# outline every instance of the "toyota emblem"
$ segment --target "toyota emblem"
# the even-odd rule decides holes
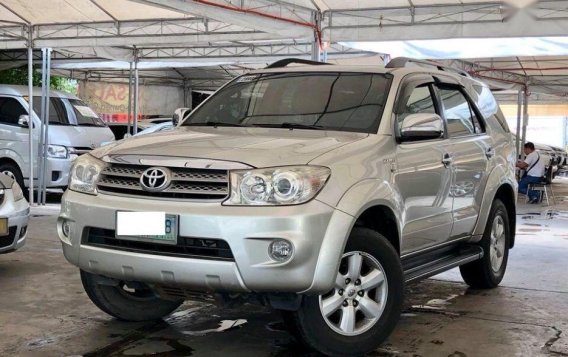
[[[156,167],[152,167],[145,170],[142,174],[140,178],[140,183],[142,188],[147,191],[154,192],[161,191],[167,187],[170,183],[171,178],[170,171],[165,168]]]

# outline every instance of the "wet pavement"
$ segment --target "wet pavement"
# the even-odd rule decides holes
[[[247,305],[232,310],[201,303],[186,303],[166,320],[156,323],[125,323],[113,319],[96,308],[83,291],[77,270],[65,261],[55,231],[57,206],[34,209],[27,245],[18,252],[0,256],[0,356],[230,356],[319,356],[299,345],[284,329],[279,314],[263,307]],[[559,205],[551,208],[524,204],[519,205],[517,246],[511,251],[508,271],[500,288],[486,291],[468,289],[456,269],[407,287],[404,312],[398,327],[386,343],[368,356],[438,357],[511,356],[568,356],[568,180],[557,180],[554,186]]]

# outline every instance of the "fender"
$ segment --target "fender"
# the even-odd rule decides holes
[[[502,185],[507,184],[513,188],[515,203],[518,195],[518,184],[511,173],[511,170],[504,165],[497,165],[491,172],[487,181],[483,198],[478,216],[478,219],[473,232],[471,242],[479,242],[482,238],[485,229],[492,204],[498,190]]]
[[[388,207],[394,213],[399,232],[401,232],[401,225],[402,199],[389,182],[378,179],[365,179],[351,186],[343,195],[335,208],[336,210],[331,219],[322,246],[326,248],[320,250],[312,284],[304,293],[313,294],[320,294],[329,291],[333,286],[342,256],[351,231],[358,218],[366,209],[380,205]],[[398,238],[400,244],[400,233]]]
[[[25,179],[28,175],[28,170],[26,169],[26,165],[24,164],[24,160],[22,156],[16,152],[10,149],[0,149],[0,160],[7,158],[12,159],[10,160],[15,161],[18,166],[24,177]]]
[[[367,209],[376,206],[384,206],[390,209],[393,213],[396,219],[397,228],[399,233],[399,245],[401,238],[400,233],[402,230],[404,219],[403,200],[400,194],[391,183],[385,180],[377,179],[365,179],[352,186],[341,198],[336,208],[351,215],[356,219],[362,215]]]

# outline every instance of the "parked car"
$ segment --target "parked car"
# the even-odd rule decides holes
[[[114,135],[114,140],[119,140],[130,137],[134,134],[132,123],[128,124],[127,122],[114,122],[112,123],[108,123],[109,128],[111,129]],[[137,125],[138,133],[159,124],[169,124],[170,127],[173,127],[172,118],[156,118],[152,119],[146,119],[138,121]],[[111,141],[107,141],[106,144]]]
[[[47,159],[46,187],[55,188],[67,186],[69,170],[74,159],[79,155],[89,152],[103,142],[109,140],[113,137],[111,132],[94,111],[78,98],[71,94],[55,91],[50,91],[48,140]],[[21,187],[27,187],[29,175],[29,123],[28,86],[0,85],[0,172],[8,175],[16,180]],[[41,105],[41,88],[34,88],[34,101],[33,128],[34,142],[38,144],[41,128],[41,123],[39,116]],[[37,177],[39,160],[35,161],[34,177]],[[33,156],[38,158],[37,151],[37,146]]]
[[[0,254],[8,253],[14,251],[23,247],[25,243],[29,217],[29,205],[25,198],[22,189],[16,181],[10,177],[0,173]]]
[[[262,302],[282,311],[289,330],[309,346],[327,355],[358,356],[376,348],[395,328],[403,305],[404,285],[459,266],[465,282],[475,288],[494,288],[503,280],[510,248],[514,246],[516,214],[515,148],[507,124],[488,86],[464,74],[419,62],[419,66],[406,66],[411,60],[398,58],[386,67],[323,65],[285,67],[283,61],[239,77],[212,95],[172,132],[142,136],[108,145],[78,159],[73,168],[71,184],[63,197],[58,229],[66,259],[80,268],[83,285],[90,299],[102,310],[124,321],[158,320],[175,310],[186,299],[206,299],[213,294],[220,300]]]
[[[145,135],[153,133],[172,130],[174,127],[172,122],[162,122],[164,123],[155,124],[141,131],[134,135],[126,134],[124,135],[124,139],[127,139],[131,137],[136,137]],[[110,141],[101,143],[101,146],[103,146],[114,143],[116,141],[112,140],[114,141]]]

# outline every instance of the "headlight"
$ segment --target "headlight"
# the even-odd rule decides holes
[[[48,145],[47,152],[47,156],[51,158],[55,158],[64,159],[68,158],[68,151],[66,147],[65,146],[55,145]]]
[[[14,180],[12,187],[12,192],[14,200],[14,201],[18,201],[22,199],[24,199],[24,194],[22,189],[19,184],[15,181]]]
[[[315,197],[325,184],[330,175],[330,169],[325,167],[313,166],[292,166],[285,167],[262,169],[233,171],[230,173],[231,183],[231,196],[223,203],[226,205],[293,205],[305,203]]]
[[[76,159],[71,169],[71,176],[69,185],[69,189],[75,191],[96,195],[96,182],[105,165],[103,162],[88,154],[85,154]]]

